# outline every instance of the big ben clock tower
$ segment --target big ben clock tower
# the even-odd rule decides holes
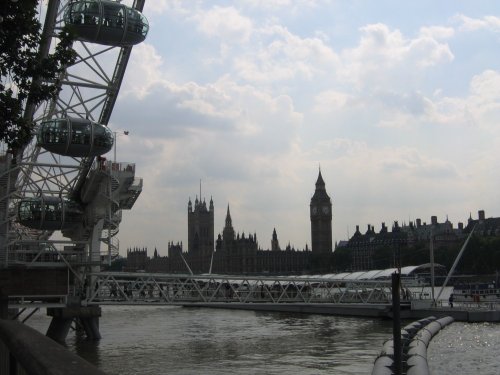
[[[323,254],[332,252],[332,205],[331,200],[326,191],[324,182],[320,171],[316,183],[316,189],[310,203],[311,236],[312,252],[314,254]]]

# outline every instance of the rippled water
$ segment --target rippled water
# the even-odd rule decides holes
[[[86,341],[80,335],[70,334],[67,340],[68,347],[109,374],[315,374],[370,374],[374,359],[380,351],[382,343],[390,336],[392,325],[390,321],[342,317],[196,308],[164,307],[103,307],[103,315],[100,321],[100,330],[103,337],[99,342]],[[30,324],[44,331],[49,319],[41,315],[32,318]]]
[[[496,323],[469,323],[455,322],[438,333],[431,342],[428,349],[428,361],[430,370],[433,375],[446,375],[451,374],[458,375],[463,374],[467,375],[471,374],[484,375],[496,375],[500,374],[500,324]]]
[[[301,314],[275,313],[216,309],[169,307],[105,306],[100,321],[100,330],[103,337],[99,342],[86,341],[80,334],[70,333],[67,342],[68,347],[109,374],[174,374],[178,375],[195,374],[340,374],[370,374],[375,359],[380,352],[383,342],[392,336],[392,322],[386,320]],[[433,375],[463,374],[492,375],[500,374],[498,355],[500,351],[500,324],[474,324],[454,323],[440,332],[432,341],[429,347],[429,365]],[[40,313],[31,318],[29,324],[45,333],[49,318]]]

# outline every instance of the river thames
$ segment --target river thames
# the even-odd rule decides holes
[[[383,342],[392,336],[392,321],[385,320],[306,314],[296,314],[199,308],[130,306],[104,306],[99,328],[103,338],[99,341],[89,341],[79,334],[71,332],[66,341],[67,347],[109,374],[168,374],[172,375],[207,374],[370,374],[375,358],[380,352]],[[500,324],[476,324],[454,323],[434,337],[429,348],[429,364],[432,375],[467,374],[496,375],[500,373],[500,365],[497,357],[500,350]],[[28,324],[45,333],[50,319],[40,312],[32,317]]]

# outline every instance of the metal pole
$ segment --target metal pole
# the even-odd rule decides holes
[[[116,163],[116,149],[117,137],[117,133],[116,131],[112,132],[114,133],[114,156],[113,163]]]
[[[431,273],[431,290],[432,304],[435,305],[435,278],[434,259],[434,255],[433,236],[433,232],[431,227],[430,238],[430,253]]]
[[[475,227],[473,227],[470,233],[461,249],[454,262],[443,284],[437,297],[438,300],[440,297],[450,278],[454,272],[455,269],[467,245],[474,231]]]
[[[108,179],[108,192],[109,200],[107,204],[108,224],[107,228],[108,240],[108,266],[111,266],[111,262],[112,240],[112,230],[113,226],[112,217],[112,209],[111,207],[113,199],[112,183],[112,179],[113,169],[112,167],[110,173],[111,173],[110,177]],[[116,159],[116,153],[115,154],[115,161]],[[116,152],[116,148],[115,151]]]
[[[194,275],[190,267],[189,266],[189,265],[182,254],[182,251],[180,254],[182,259],[189,271],[191,275]]]
[[[402,356],[401,333],[400,310],[400,295],[399,291],[400,279],[400,274],[395,271],[392,275],[392,300],[393,322],[393,330],[394,364],[394,375],[402,375]]]

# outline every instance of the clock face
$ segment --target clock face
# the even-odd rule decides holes
[[[322,210],[324,214],[328,214],[329,212],[329,207],[327,206],[323,206]]]
[[[318,211],[317,207],[315,206],[313,206],[311,210],[312,214],[316,214]]]

